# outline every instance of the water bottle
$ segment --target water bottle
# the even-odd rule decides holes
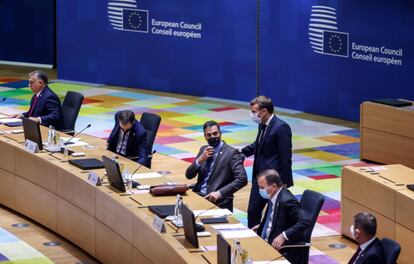
[[[174,213],[174,220],[172,221],[175,226],[179,227],[183,226],[182,217],[181,209],[182,207],[183,200],[181,195],[179,194],[177,194],[176,199],[176,201]]]
[[[54,151],[56,147],[57,143],[56,132],[55,128],[52,128],[52,150]]]
[[[125,189],[129,190],[132,189],[132,175],[130,173],[128,168],[124,168],[122,175],[124,180],[125,178],[127,188]]]
[[[240,241],[236,240],[234,240],[233,247],[233,251],[231,259],[231,264],[242,264],[241,249]]]
[[[48,130],[48,134],[47,143],[48,148],[50,148],[52,144],[52,131],[53,127],[54,126],[50,125]]]

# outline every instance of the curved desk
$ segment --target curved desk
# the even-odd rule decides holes
[[[24,138],[23,134],[0,136],[0,203],[25,215],[66,238],[102,262],[107,263],[202,263],[215,262],[216,251],[194,253],[183,237],[174,237],[175,231],[167,224],[167,233],[158,233],[152,226],[154,215],[146,208],[139,207],[135,200],[153,204],[173,204],[176,197],[153,197],[149,194],[135,194],[133,198],[114,192],[108,185],[94,186],[87,181],[88,173],[69,164],[61,154],[51,154],[44,152],[33,154],[26,151],[23,145]],[[154,170],[167,170],[172,172],[165,177],[139,180],[143,184],[160,184],[172,179],[177,182],[185,181],[184,174],[186,163],[177,159],[158,154],[154,157],[153,164]],[[243,248],[247,249],[253,260],[270,260],[280,257],[279,253],[259,237],[239,239]],[[114,154],[105,150],[105,140],[85,135],[81,135],[82,139],[97,148],[91,149],[72,147],[76,151],[86,152],[86,157],[94,157],[101,159],[102,154],[110,157]],[[184,197],[184,203],[194,210],[201,210],[210,208],[212,204],[190,191]],[[199,238],[200,246],[209,246],[216,245],[215,231],[208,227],[206,228],[214,235],[206,238]],[[132,171],[137,167],[136,163],[120,157],[120,161]],[[98,175],[103,176],[104,169],[94,170]],[[0,130],[9,130],[11,129],[0,124]],[[139,172],[150,172],[147,168],[142,167]],[[42,127],[42,135],[47,135],[47,129]],[[230,222],[237,222],[234,218]]]

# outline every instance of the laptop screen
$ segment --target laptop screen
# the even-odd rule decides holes
[[[39,150],[42,150],[43,148],[41,135],[39,123],[28,118],[23,117],[22,120],[24,133],[25,139],[26,141],[27,139],[36,143],[37,143]]]
[[[119,191],[124,192],[126,192],[125,186],[122,177],[118,163],[112,159],[105,156],[102,156],[103,161],[104,165],[110,185]]]
[[[186,240],[196,248],[200,247],[199,246],[197,234],[195,224],[195,220],[194,215],[191,209],[190,209],[185,205],[183,203],[181,210],[183,223],[184,229],[184,233]]]

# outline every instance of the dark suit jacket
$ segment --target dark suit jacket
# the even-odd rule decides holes
[[[273,210],[273,214],[272,225],[268,240],[268,243],[271,244],[276,237],[284,231],[288,239],[285,243],[285,245],[294,244],[300,242],[305,242],[304,231],[309,227],[310,223],[309,217],[306,217],[301,209],[300,204],[294,195],[287,189],[283,187],[278,196],[275,204]],[[267,209],[257,231],[258,234],[261,235],[263,230],[269,208]],[[294,254],[295,254],[295,250],[289,250],[288,254]],[[289,255],[287,257],[290,262]]]
[[[131,128],[127,144],[126,151],[126,157],[139,157],[132,159],[145,166],[148,166],[149,158],[149,152],[147,148],[146,132],[144,128],[139,121],[135,120]],[[108,145],[108,150],[113,151],[111,152],[116,152],[116,150],[120,128],[118,120],[115,114],[115,125],[107,141]]]
[[[259,133],[257,135],[255,142],[243,148],[242,153],[247,157],[255,154],[255,159],[253,167],[253,179],[262,171],[270,169],[275,169],[280,175],[284,184],[288,187],[293,186],[292,169],[292,133],[288,124],[282,120],[274,116],[270,122],[263,138],[259,145],[258,143]],[[259,132],[260,132],[261,125],[259,125]]]
[[[223,142],[223,145],[211,170],[211,176],[207,184],[207,194],[219,190],[223,198],[232,197],[234,193],[246,185],[247,185],[247,176],[243,164],[243,155],[236,149]],[[206,161],[199,168],[196,164],[196,160],[186,169],[186,178],[191,179],[198,175],[197,182],[193,189],[195,192],[199,192],[202,184],[206,176]],[[200,157],[207,145],[201,147],[197,157],[198,158]],[[220,201],[216,202],[220,204]]]
[[[58,97],[47,85],[41,92],[34,107],[34,109],[31,115],[33,117],[40,117],[42,122],[41,124],[45,126],[54,126],[58,130],[63,128],[63,116],[62,112],[61,103]],[[31,109],[36,95],[33,95],[30,104],[30,109],[22,115],[27,118]]]
[[[377,237],[371,244],[369,244],[367,248],[361,253],[360,257],[356,260],[355,264],[381,264],[385,263],[385,258],[383,248],[381,242]]]

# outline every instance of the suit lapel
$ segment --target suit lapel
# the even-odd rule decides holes
[[[369,244],[367,248],[361,252],[359,257],[356,262],[356,263],[360,263],[360,261],[362,261],[366,254],[369,250],[372,247],[377,243],[378,239],[377,237],[376,239]]]
[[[281,198],[284,194],[285,189],[283,186],[282,189],[281,189],[279,194],[275,202],[274,209],[274,211],[272,221],[272,230],[275,226],[278,215],[279,206]]]
[[[226,146],[226,144],[223,140],[223,145],[220,150],[215,160],[213,165],[211,166],[213,166],[210,171],[211,171],[211,175],[213,176],[214,175],[214,171],[222,156]]]

